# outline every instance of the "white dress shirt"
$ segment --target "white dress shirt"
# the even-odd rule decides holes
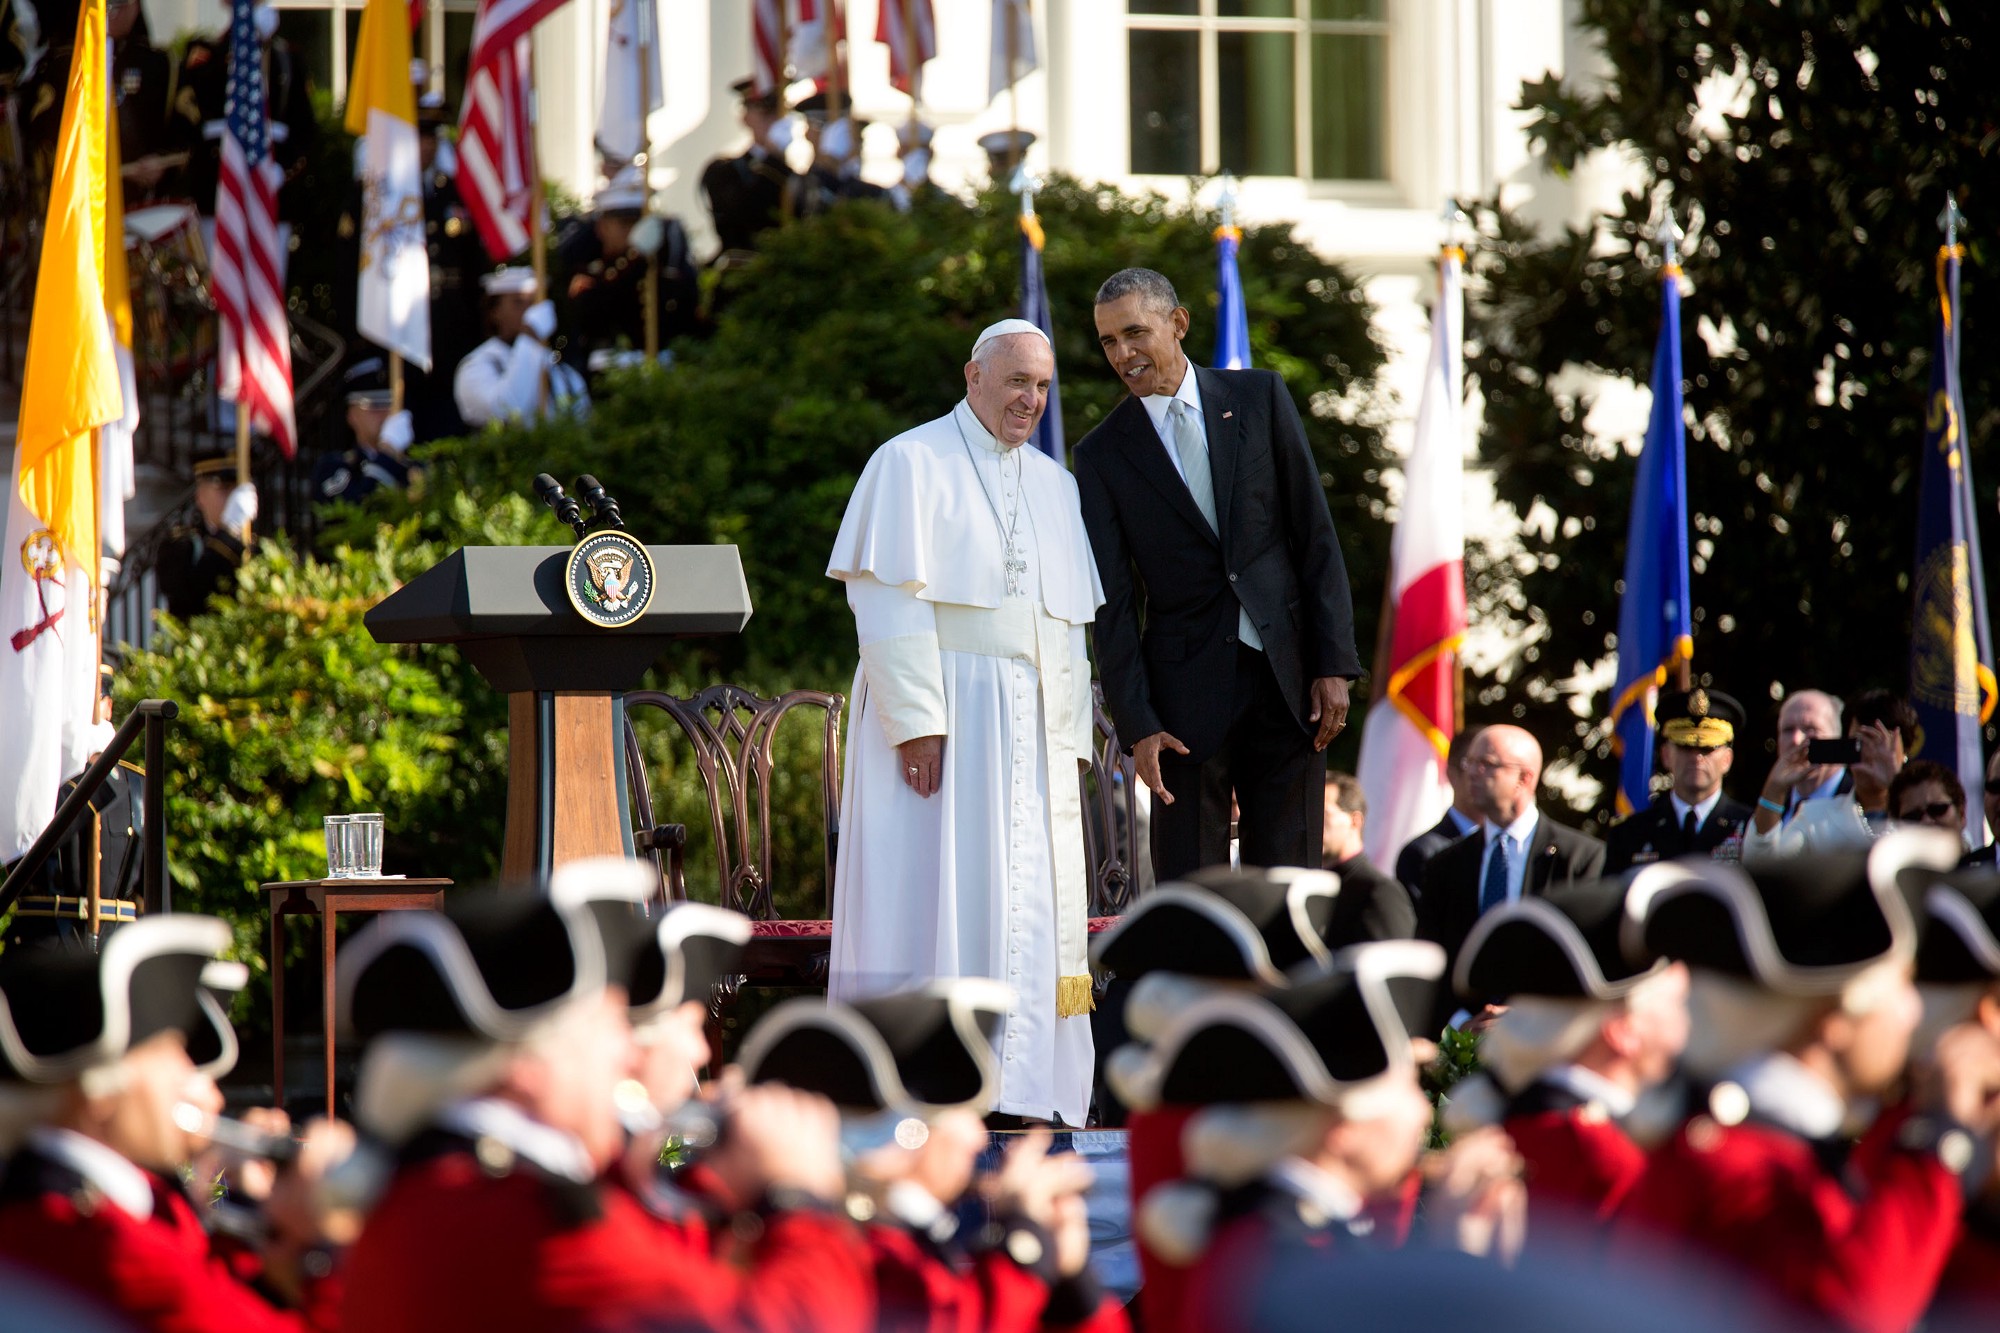
[[[517,1105],[495,1097],[465,1100],[447,1107],[437,1118],[439,1127],[475,1139],[491,1139],[550,1173],[582,1184],[591,1181],[597,1173],[582,1142],[573,1134],[536,1121]]]
[[[1704,826],[1721,798],[1722,792],[1719,787],[1710,797],[1699,803],[1691,806],[1676,795],[1670,795],[1676,828],[1685,824],[1687,814],[1691,811],[1695,814],[1695,822],[1697,830]]]
[[[137,1221],[150,1221],[154,1211],[154,1192],[147,1174],[113,1148],[75,1131],[43,1125],[28,1131],[26,1144],[47,1159],[73,1170],[106,1199]]]
[[[1173,395],[1149,395],[1141,401],[1163,445],[1167,457],[1185,485],[1187,477],[1173,439],[1169,414],[1175,400],[1187,404],[1195,419],[1205,427],[1197,376],[1191,362],[1186,365],[1180,386]],[[1260,636],[1245,607],[1239,606],[1238,638],[1246,646],[1262,652],[1264,646]],[[1214,479],[1214,459],[1210,455],[1211,487]]]
[[[1503,836],[1508,839],[1507,886],[1506,902],[1518,902],[1522,895],[1526,867],[1530,856],[1532,835],[1539,818],[1538,808],[1531,802],[1519,817],[1502,830],[1489,822],[1482,823],[1486,839],[1482,857],[1478,886],[1482,894],[1496,836]]]

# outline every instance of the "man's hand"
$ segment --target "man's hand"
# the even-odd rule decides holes
[[[2000,1041],[1976,1023],[1965,1023],[1947,1030],[1938,1040],[1929,1066],[1919,1083],[1919,1100],[1941,1111],[1977,1134],[1987,1135],[2000,1128]]]
[[[143,189],[151,189],[161,180],[168,166],[167,159],[156,155],[149,155],[125,164],[121,169],[121,175]]]
[[[722,1134],[706,1160],[738,1206],[749,1206],[771,1189],[784,1188],[802,1191],[826,1202],[841,1199],[846,1186],[840,1157],[838,1112],[825,1098],[772,1083],[741,1088],[729,1096]]]
[[[1511,1140],[1496,1125],[1462,1135],[1446,1150],[1426,1156],[1421,1169],[1430,1187],[1426,1202],[1432,1244],[1476,1256],[1493,1258],[1510,1267],[1519,1254],[1526,1226],[1527,1196],[1521,1179],[1523,1163]]]
[[[1164,746],[1184,756],[1189,753],[1188,748],[1169,732],[1162,731],[1138,740],[1133,747],[1137,776],[1165,804],[1170,805],[1175,802],[1163,779],[1160,766],[1160,753]]]
[[[1859,743],[1861,759],[1850,767],[1859,779],[1865,777],[1871,779],[1874,785],[1886,789],[1900,771],[1902,761],[1897,752],[1899,737],[1882,723],[1863,723],[1855,728],[1855,736]]]
[[[903,770],[904,781],[921,797],[928,798],[940,790],[945,737],[940,734],[912,739],[897,747]]]
[[[1314,745],[1315,751],[1323,751],[1345,727],[1350,707],[1349,682],[1342,677],[1324,677],[1313,680],[1310,691],[1312,706],[1310,720],[1318,724]]]

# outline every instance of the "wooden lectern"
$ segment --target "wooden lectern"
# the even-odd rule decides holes
[[[456,644],[489,684],[509,696],[510,768],[502,874],[508,878],[545,877],[556,865],[595,854],[633,855],[633,834],[623,767],[624,696],[677,639],[739,633],[752,613],[738,550],[732,546],[649,546],[658,584],[644,613],[627,627],[605,630],[586,621],[568,601],[563,575],[571,547],[463,547],[368,611],[363,623],[380,643],[447,643]]]

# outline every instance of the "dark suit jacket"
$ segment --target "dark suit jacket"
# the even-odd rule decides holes
[[[1336,951],[1354,944],[1382,940],[1413,938],[1416,930],[1416,910],[1406,889],[1361,854],[1343,863],[1326,866],[1340,877],[1339,891],[1324,937],[1327,947]]]
[[[1183,741],[1197,762],[1219,750],[1230,727],[1239,605],[1256,625],[1286,702],[1302,729],[1308,728],[1310,682],[1318,677],[1362,675],[1354,638],[1350,589],[1340,546],[1300,418],[1280,377],[1268,371],[1219,371],[1195,368],[1207,433],[1220,536],[1210,530],[1141,402],[1128,396],[1076,446],[1073,463],[1084,517],[1107,599],[1096,620],[1097,659],[1108,709],[1126,746],[1164,729]]]
[[[1417,937],[1439,943],[1447,952],[1447,985],[1441,988],[1437,1024],[1440,1028],[1461,1005],[1461,998],[1454,998],[1450,983],[1462,945],[1479,915],[1480,879],[1486,838],[1477,832],[1438,852],[1426,867],[1418,912]],[[1522,883],[1523,895],[1540,895],[1552,887],[1600,877],[1604,870],[1606,846],[1594,838],[1551,821],[1544,815],[1539,818],[1530,842],[1530,858]]]
[[[1396,858],[1396,877],[1415,899],[1421,897],[1424,869],[1435,855],[1464,836],[1448,812],[1435,826],[1405,844]]]
[[[1752,808],[1724,795],[1698,830],[1692,846],[1685,838],[1669,797],[1663,796],[1647,807],[1612,826],[1607,832],[1605,874],[1618,874],[1637,865],[1693,854],[1706,855],[1747,827],[1752,816]]]

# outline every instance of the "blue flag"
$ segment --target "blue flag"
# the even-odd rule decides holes
[[[1623,593],[1618,624],[1617,669],[1611,720],[1620,765],[1616,807],[1621,814],[1645,808],[1650,802],[1656,694],[1672,667],[1692,659],[1689,554],[1679,309],[1681,268],[1670,256],[1662,277],[1662,321],[1652,369],[1652,407],[1631,504]]]
[[[1216,229],[1218,272],[1218,339],[1213,365],[1217,369],[1239,370],[1253,368],[1245,301],[1238,266],[1241,230],[1233,226],[1225,225]]]
[[[1037,326],[1054,342],[1053,320],[1042,263],[1044,236],[1038,217],[1029,211],[1021,215],[1022,246],[1021,267],[1021,317]],[[1039,449],[1060,464],[1066,464],[1066,445],[1062,421],[1058,382],[1052,374],[1046,409],[1036,431],[1035,442]]]
[[[1980,792],[1984,778],[1982,725],[1995,708],[1995,679],[1969,452],[1962,432],[1965,418],[1959,380],[1959,264],[1963,246],[1941,246],[1938,256],[1939,324],[1926,410],[1918,530],[1913,579],[1910,698],[1922,730],[1916,753],[1956,772],[1968,793]],[[1976,829],[1983,816],[1976,795],[1967,801],[1967,817]]]

